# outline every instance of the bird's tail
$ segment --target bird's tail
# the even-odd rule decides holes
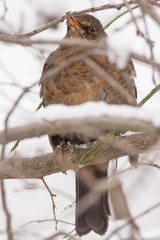
[[[106,188],[101,190],[101,186],[98,184],[102,184],[101,179],[105,179],[107,176],[108,163],[99,164],[94,166],[89,166],[78,170],[76,174],[76,230],[78,235],[80,236],[84,235],[88,233],[92,230],[98,234],[103,235],[106,231],[108,227],[108,217],[110,213],[108,202],[108,198],[107,183],[106,184]]]

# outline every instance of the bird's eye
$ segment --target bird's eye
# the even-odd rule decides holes
[[[90,31],[93,32],[95,32],[95,29],[92,27],[90,27]]]

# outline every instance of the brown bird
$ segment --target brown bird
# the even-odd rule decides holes
[[[137,97],[136,87],[133,78],[135,71],[131,59],[128,63],[124,70],[118,69],[115,63],[110,63],[107,57],[102,54],[92,52],[86,57],[87,52],[90,48],[80,45],[64,45],[63,40],[58,49],[50,54],[45,63],[40,81],[41,86],[41,90],[40,94],[43,99],[43,105],[58,104],[72,105],[81,104],[88,101],[104,101],[110,104],[119,104],[136,105],[136,95]],[[108,217],[110,213],[108,202],[108,191],[98,192],[93,193],[92,188],[96,180],[99,180],[107,177],[108,163],[104,163],[79,169],[76,175],[76,228],[77,234],[81,236],[88,233],[92,230],[101,235],[105,233],[108,227]],[[105,40],[107,36],[99,20],[88,14],[84,14],[82,15],[68,18],[67,23],[67,33],[64,39],[75,39],[88,40],[94,43]],[[72,134],[58,135],[50,137],[50,141],[53,148],[56,148],[64,139],[72,144],[80,144],[97,140],[98,136],[93,133],[89,136],[73,132]],[[88,65],[86,59],[91,60],[90,65]],[[103,70],[103,74],[98,70],[99,68]],[[132,160],[136,159],[137,155],[130,159]],[[105,131],[100,135],[105,135],[107,131]],[[92,66],[92,63],[97,64]],[[114,83],[109,80],[114,80]],[[106,76],[103,75],[105,71]]]

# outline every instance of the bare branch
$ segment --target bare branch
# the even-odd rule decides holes
[[[135,217],[128,220],[127,223],[125,223],[121,226],[117,228],[109,235],[107,239],[109,240],[110,239],[119,231],[128,225],[134,220],[136,220],[142,217],[150,212],[155,209],[159,207],[160,207],[160,202],[158,202],[158,203],[154,205],[148,209],[143,212],[139,214]]]
[[[125,195],[120,178],[115,174],[114,174],[113,178],[108,181],[109,185],[110,185],[109,188],[110,197],[112,204],[113,209],[116,220],[127,219],[132,219],[132,221],[130,221],[130,225],[131,229],[129,239],[135,239],[135,234],[138,234],[139,238],[142,239],[138,225],[136,223],[132,217],[132,215],[128,205],[128,202]]]
[[[40,220],[36,220],[30,221],[20,226],[21,228],[33,223],[39,223],[48,222],[52,222],[55,220],[53,219],[42,219]],[[57,218],[57,222],[59,223],[63,223],[68,225],[72,225],[75,226],[75,224],[73,223],[67,222],[69,221],[59,220]]]
[[[150,5],[149,2],[150,4],[150,0],[149,1],[147,0],[145,3],[143,0],[139,0],[139,4],[143,13],[146,14],[148,14],[152,19],[153,17],[153,19],[158,25],[159,27],[160,23],[160,18],[156,11],[155,10],[152,5],[159,6],[157,3],[157,1],[152,1]]]
[[[154,59],[148,58],[146,56],[138,54],[138,53],[131,52],[130,55],[131,58],[147,64],[152,66],[157,69],[160,70],[160,63],[153,60]]]
[[[5,34],[0,34],[0,41],[6,42],[8,43],[21,44],[19,45],[29,46],[35,44],[57,44],[61,43],[61,45],[69,46],[73,45],[84,46],[94,46],[96,45],[86,40],[74,39],[63,39],[63,41],[59,40],[51,39],[53,40],[43,39],[37,39],[31,40],[33,39],[24,38],[20,36],[11,35]]]
[[[29,91],[29,89],[35,86],[36,84],[37,86],[37,82],[33,84],[29,87],[25,88],[24,89],[13,105],[7,115],[5,119],[5,128],[4,133],[5,131],[4,137],[4,139],[6,135],[7,137],[8,126],[8,122],[10,117],[16,108],[18,104],[22,98],[25,94],[25,93]],[[3,144],[1,155],[1,159],[3,158],[5,149],[5,144]]]
[[[52,21],[45,25],[32,31],[25,34],[20,35],[18,36],[26,37],[30,37],[35,35],[43,31],[48,29],[49,28],[54,26],[61,22],[62,22],[66,19],[72,16],[79,15],[84,14],[82,13],[94,12],[102,10],[111,9],[115,9],[115,7],[118,11],[119,10],[123,7],[125,7],[125,4],[124,3],[120,4],[108,4],[97,7],[85,9],[85,10],[71,12],[65,13],[67,14],[61,17],[56,19],[57,20]],[[134,2],[136,1],[133,0],[129,1],[129,4],[136,3]]]
[[[98,48],[96,49],[101,49],[101,54],[105,54],[106,56],[107,50],[107,49],[105,50],[98,47],[97,45],[93,44],[90,42],[82,40],[66,39],[62,41],[52,40],[45,40],[43,39],[33,40],[20,37],[9,35],[0,34],[0,41],[1,41],[18,44],[26,46],[29,46],[35,44],[57,44],[61,42],[61,45],[68,46],[73,45],[93,48],[96,47]],[[137,53],[131,52],[130,55],[130,57],[141,62],[143,62],[154,67],[156,69],[160,70],[160,63],[155,60],[152,59],[154,58],[147,58],[147,57]],[[94,52],[93,51],[91,55],[90,51],[86,56],[93,55]],[[78,61],[82,59],[82,54],[81,55],[80,53]],[[67,65],[68,67],[68,61],[64,63]],[[60,70],[61,70],[63,66],[61,66]],[[103,53],[102,52],[103,50]]]

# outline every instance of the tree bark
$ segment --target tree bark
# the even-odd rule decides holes
[[[81,157],[85,155],[93,146],[93,144],[88,144],[83,147],[70,145],[67,144],[58,148],[54,152],[43,155],[30,158],[25,158],[18,156],[14,156],[9,158],[3,159],[0,163],[0,179],[15,179],[34,178],[38,179],[51,174],[61,172],[65,172],[70,169],[75,171],[79,169],[78,162]],[[84,166],[100,163],[131,154],[147,152],[155,150],[160,149],[160,141],[150,135],[144,134],[136,134],[128,136],[113,137],[92,155],[83,165]]]

